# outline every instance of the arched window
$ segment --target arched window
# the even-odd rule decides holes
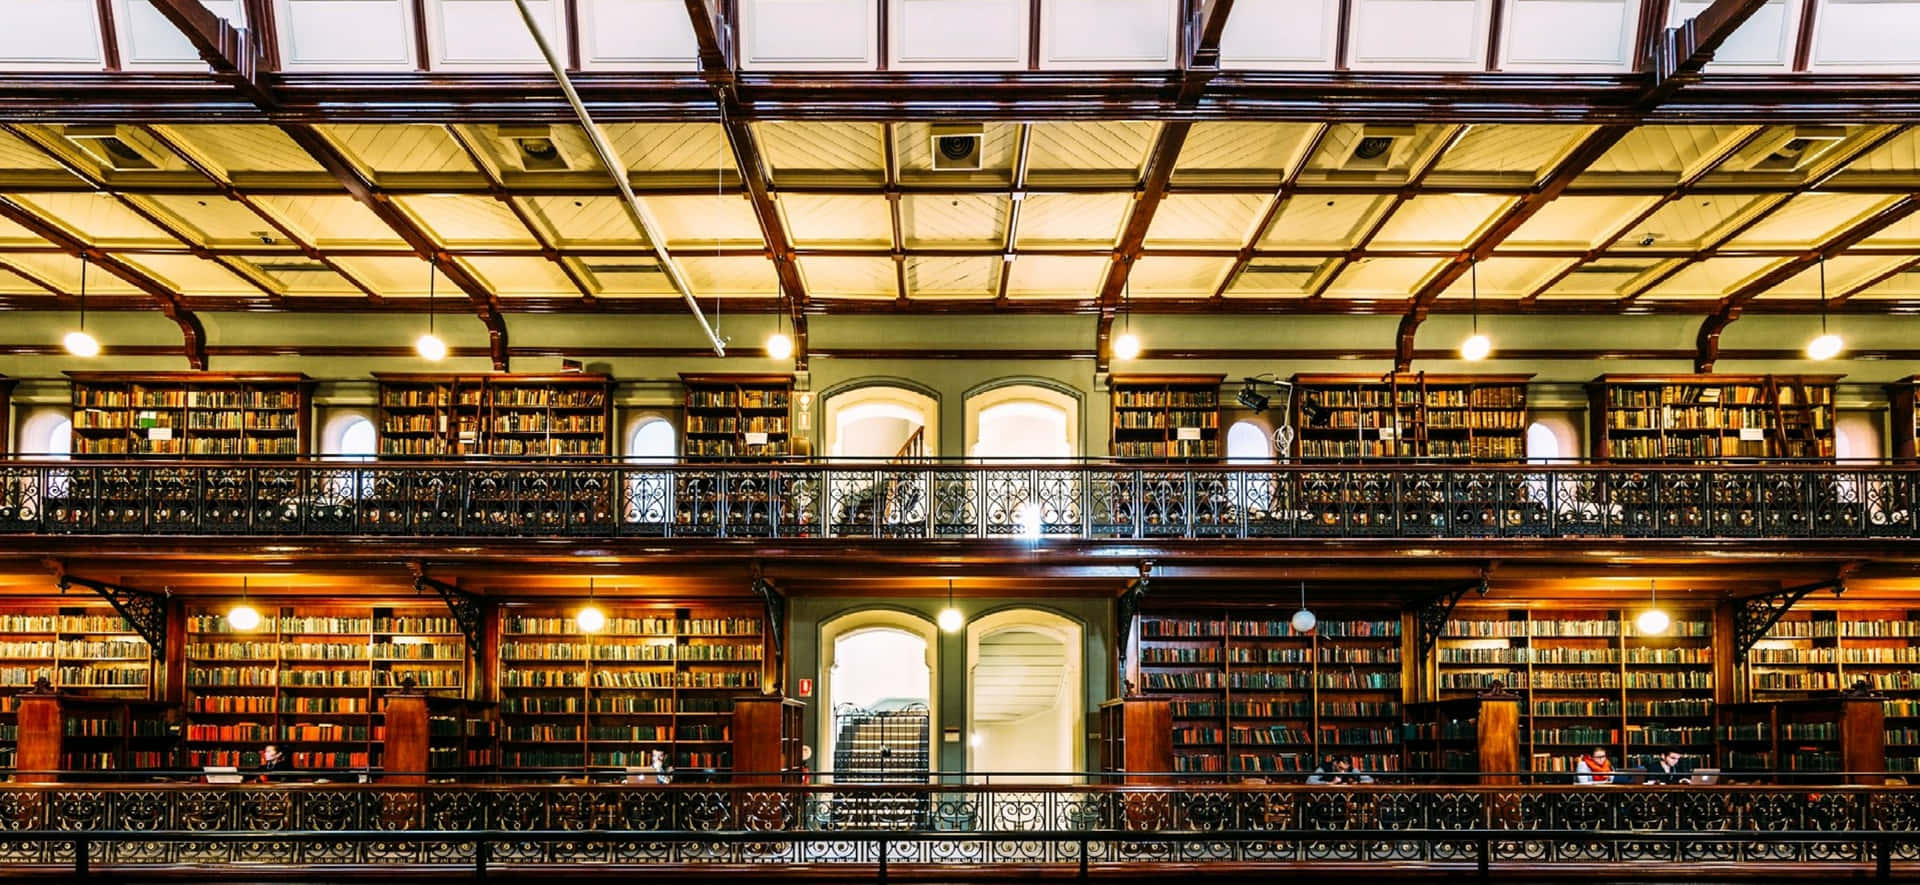
[[[44,410],[33,414],[22,422],[19,432],[19,448],[22,455],[62,459],[69,457],[72,449],[72,420],[65,411]]]
[[[1553,429],[1541,422],[1532,422],[1527,429],[1525,441],[1526,457],[1529,461],[1553,461],[1563,457],[1559,440]]]
[[[64,459],[70,457],[72,445],[72,422],[70,418],[61,418],[50,427],[43,443],[44,451],[50,456]]]
[[[371,459],[378,455],[378,434],[374,422],[364,417],[358,417],[346,426],[340,434],[338,453],[342,456],[361,459]]]
[[[670,422],[662,418],[655,417],[644,420],[634,429],[628,441],[627,455],[631,458],[658,461],[666,461],[675,458],[677,441],[674,428]]]
[[[1228,461],[1267,461],[1273,457],[1272,443],[1266,428],[1258,422],[1250,420],[1243,420],[1235,423],[1229,430],[1226,443],[1226,453]]]
[[[978,436],[971,452],[975,457],[994,458],[1065,458],[1072,456],[1072,446],[1068,431],[1069,415],[1056,405],[1034,400],[1011,400],[983,408],[978,415]]]

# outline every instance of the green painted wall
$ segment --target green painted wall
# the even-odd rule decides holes
[[[1112,677],[1117,668],[1114,646],[1115,603],[1112,599],[991,597],[955,599],[954,605],[970,620],[1007,609],[1035,608],[1064,616],[1081,624],[1085,645],[1082,665],[1085,714],[1080,734],[1088,766],[1098,765],[1097,747],[1090,742],[1097,731],[1097,705],[1112,696]],[[823,755],[825,744],[822,720],[827,699],[820,696],[822,624],[846,614],[872,609],[915,613],[931,623],[947,602],[942,598],[801,597],[790,600],[784,686],[792,696],[801,677],[815,679],[815,697],[807,698],[806,723],[807,742]],[[966,759],[966,630],[953,633],[940,633],[935,662],[939,722],[934,725],[935,756],[940,771],[964,770]],[[947,743],[939,739],[943,728],[961,728],[961,743]],[[816,769],[826,769],[832,760],[816,757]]]

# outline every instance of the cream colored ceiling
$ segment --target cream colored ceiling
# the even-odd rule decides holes
[[[1206,122],[1193,125],[1172,161],[1170,189],[1144,228],[1144,254],[1130,271],[1131,298],[1148,303],[1223,298],[1406,301],[1469,249],[1490,256],[1439,295],[1499,302],[1629,299],[1651,304],[1718,299],[1839,238],[1920,187],[1920,130],[1891,127],[1642,126],[1611,146],[1557,197],[1518,225],[1501,225],[1597,132],[1593,126]],[[816,304],[877,299],[1085,302],[1099,294],[1140,200],[1164,123],[1056,121],[983,125],[979,170],[934,170],[928,123],[784,122],[751,125],[780,226],[790,238],[806,293]],[[415,249],[279,128],[253,125],[120,126],[112,132],[147,160],[140,168],[103,161],[81,131],[53,125],[0,126],[0,197],[190,299],[425,297],[430,274]],[[578,127],[554,126],[546,133],[566,166],[535,169],[510,141],[524,126],[324,125],[317,132],[428,240],[502,299],[675,298],[653,244],[639,231]],[[682,275],[699,297],[776,298],[780,285],[754,205],[743,193],[724,129],[712,123],[610,125],[606,131]],[[1827,262],[1828,296],[1902,300],[1919,294],[1920,220],[1906,219]],[[0,295],[68,295],[78,287],[77,261],[24,227],[0,219]],[[1819,276],[1810,270],[1762,294],[1759,299],[1817,297]],[[92,274],[89,292],[138,292],[109,273]],[[1392,140],[1384,154],[1361,158],[1369,138]],[[1811,143],[1801,163],[1778,158],[1795,143]]]

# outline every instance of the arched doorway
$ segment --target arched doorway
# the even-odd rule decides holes
[[[824,402],[825,450],[830,457],[885,460],[903,455],[910,457],[932,457],[938,455],[938,401],[929,394],[894,385],[872,384],[829,393]]]
[[[934,729],[937,719],[937,627],[920,615],[896,610],[871,609],[848,613],[824,622],[821,629],[822,673],[821,695],[827,702],[821,713],[816,768],[833,772],[840,781],[923,779],[933,767]]]
[[[965,407],[967,453],[970,457],[1042,460],[1074,457],[1079,447],[1079,401],[1070,394],[1041,385],[1016,383],[996,387],[967,396]]]
[[[1083,635],[1080,623],[1051,612],[1025,608],[995,612],[968,624],[967,768],[978,772],[1063,772],[1057,776],[1023,775],[1011,779],[1026,782],[1073,782],[1065,773],[1079,771],[1084,767]]]

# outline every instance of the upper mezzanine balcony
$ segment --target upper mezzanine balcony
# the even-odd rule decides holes
[[[296,537],[377,538],[773,539],[1174,541],[1287,539],[1490,540],[1670,539],[1920,541],[1920,464],[1633,466],[1577,464],[1439,465],[1156,464],[1094,461],[1027,463],[933,460],[907,462],[773,461],[743,463],[573,462],[124,462],[0,459],[0,536]]]

